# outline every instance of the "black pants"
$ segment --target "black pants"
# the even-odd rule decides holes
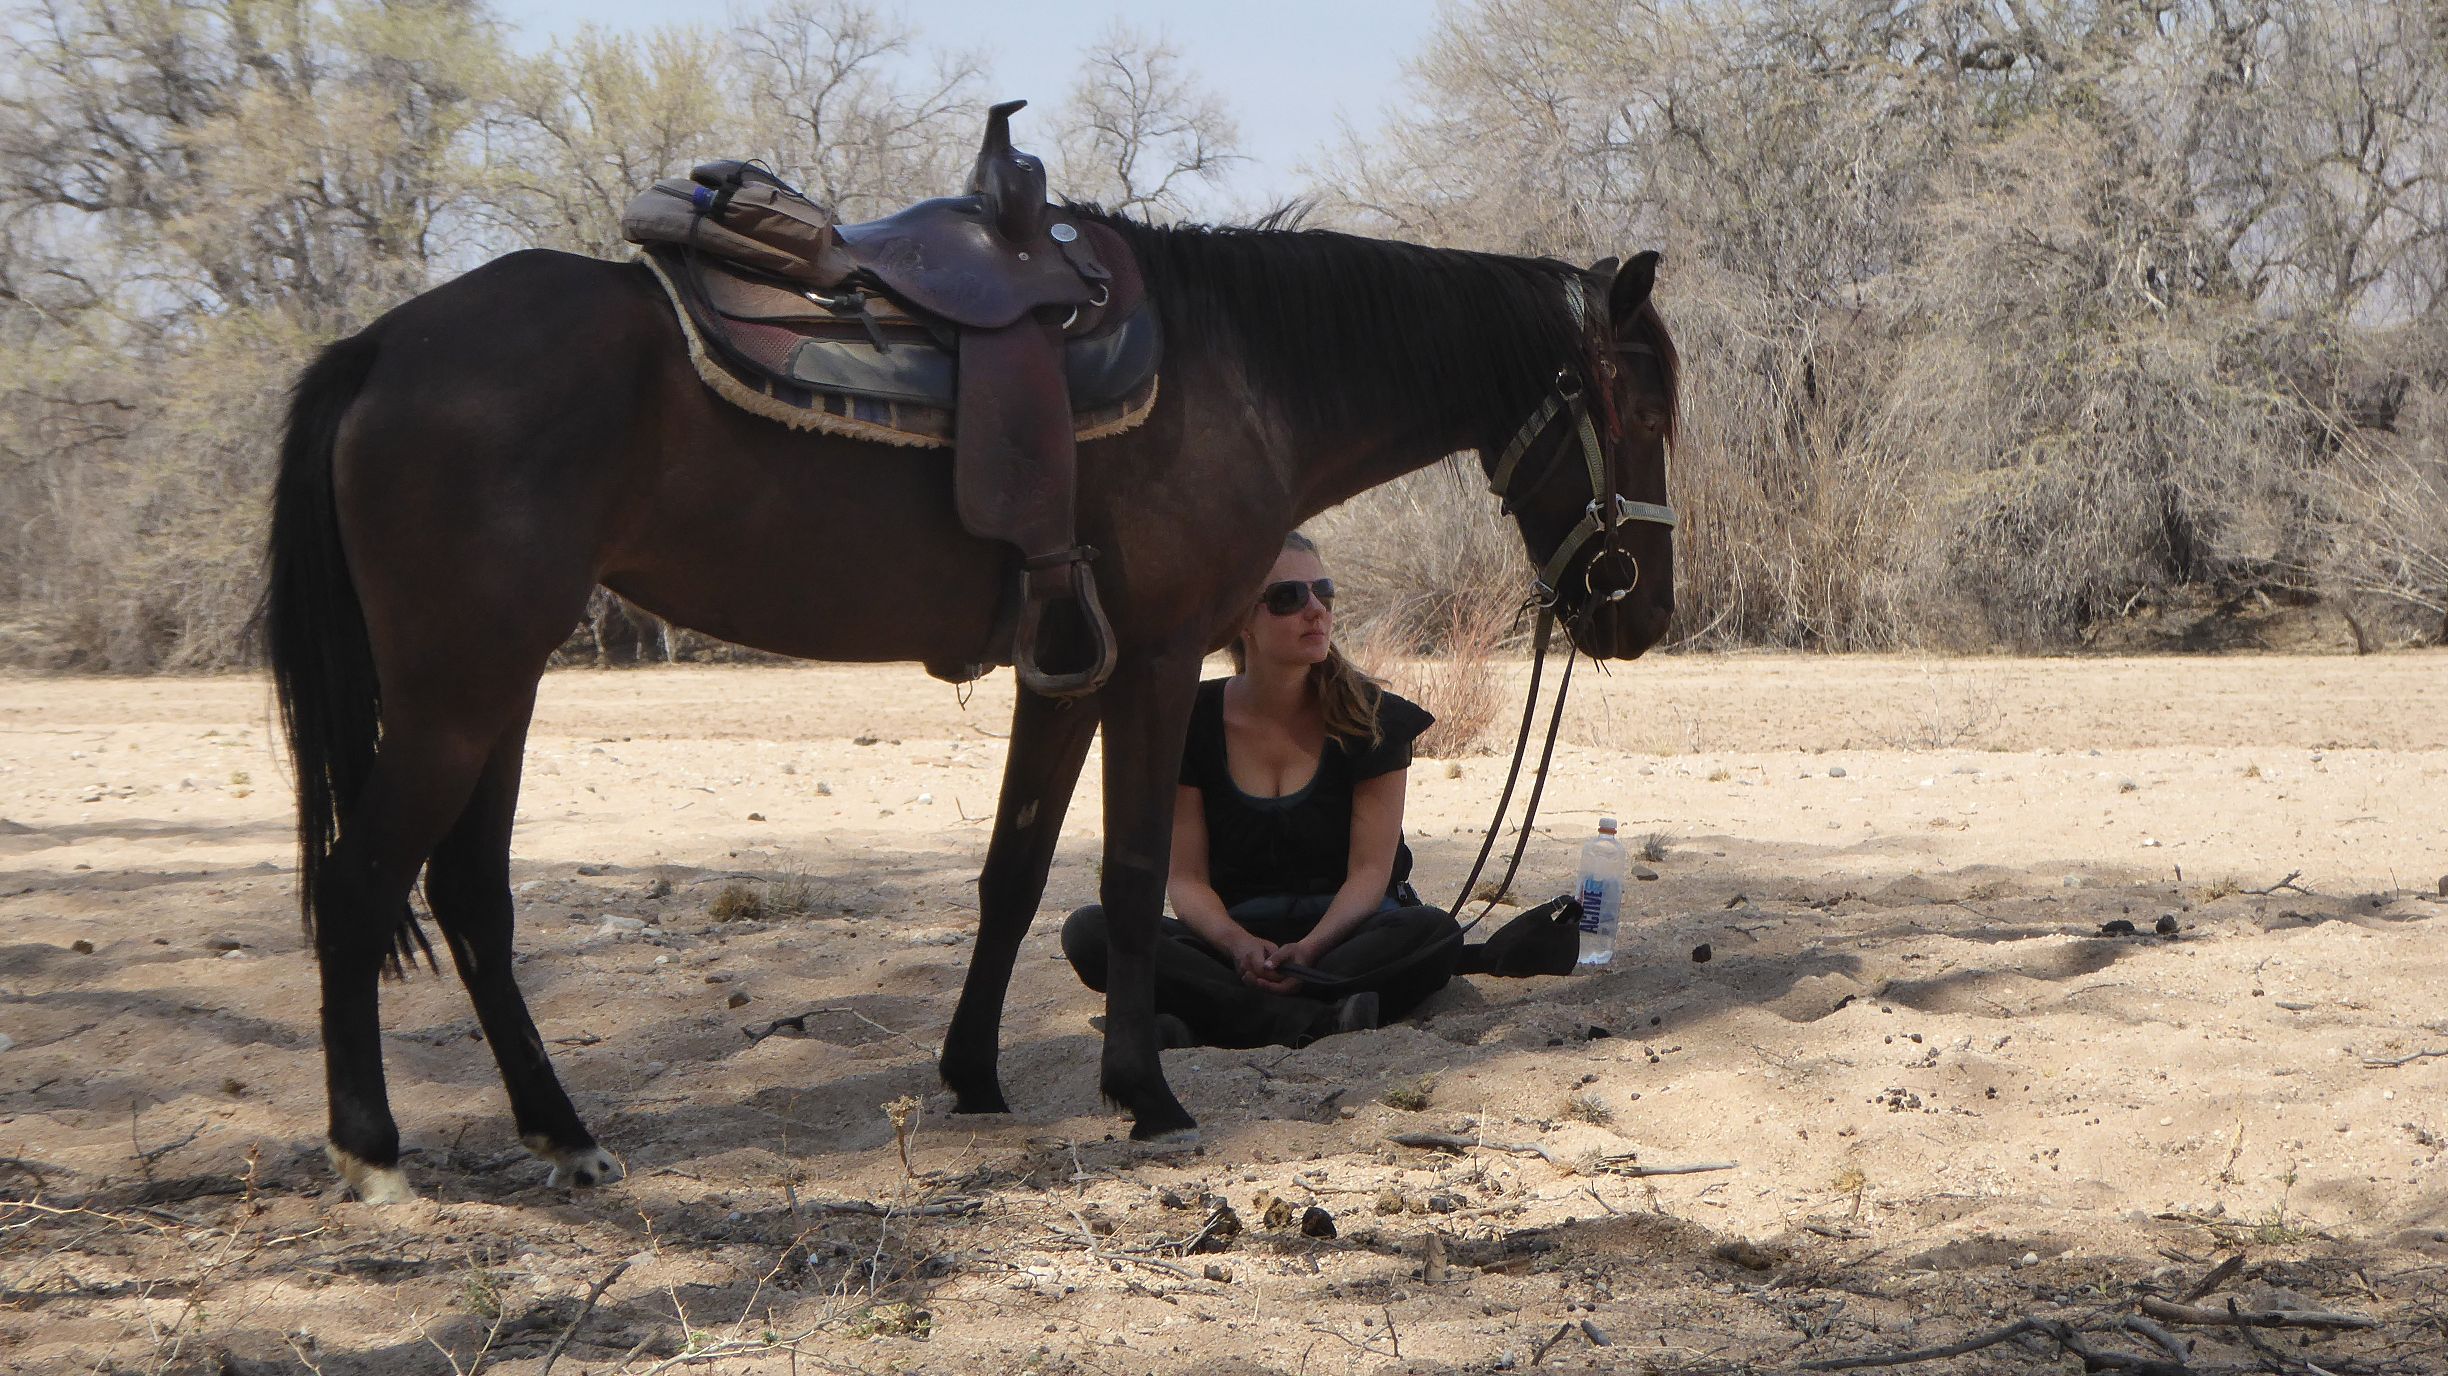
[[[1238,1048],[1271,1045],[1301,1046],[1332,1029],[1337,999],[1368,990],[1379,994],[1381,1023],[1403,1017],[1451,980],[1461,949],[1457,924],[1442,908],[1417,905],[1387,908],[1367,918],[1314,964],[1318,972],[1339,978],[1336,986],[1289,995],[1273,994],[1245,983],[1229,959],[1175,918],[1160,915],[1154,958],[1158,1010],[1179,1016],[1202,1044]],[[1104,992],[1107,972],[1107,925],[1102,906],[1091,904],[1073,912],[1060,933],[1063,952],[1088,988]],[[1313,929],[1324,902],[1299,905],[1261,898],[1234,908],[1234,919],[1258,937],[1281,944],[1297,940]],[[1432,947],[1440,948],[1426,958],[1409,959]]]

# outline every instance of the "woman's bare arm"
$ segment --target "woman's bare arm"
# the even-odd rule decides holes
[[[1340,942],[1358,925],[1380,909],[1387,894],[1401,838],[1407,778],[1407,768],[1359,781],[1353,787],[1349,861],[1346,878],[1312,933],[1279,951],[1277,959],[1308,965]]]
[[[1233,920],[1213,885],[1210,871],[1202,792],[1185,784],[1177,789],[1168,891],[1176,916],[1203,940],[1231,958],[1244,979],[1277,992],[1290,992],[1291,983],[1272,980],[1263,966],[1277,949]]]

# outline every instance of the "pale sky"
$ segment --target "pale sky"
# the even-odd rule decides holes
[[[1160,0],[1148,3],[1017,3],[1013,0],[880,0],[919,32],[921,46],[982,51],[996,98],[1028,98],[1033,108],[1015,123],[1015,142],[1036,152],[1050,149],[1050,125],[1032,124],[1031,116],[1058,105],[1074,79],[1080,53],[1116,19],[1168,38],[1206,85],[1223,96],[1238,121],[1248,162],[1238,165],[1221,192],[1197,195],[1197,210],[1210,215],[1257,210],[1302,189],[1297,166],[1335,139],[1339,118],[1373,131],[1386,107],[1399,100],[1402,64],[1425,44],[1439,11],[1436,0]],[[499,13],[519,29],[528,47],[589,21],[614,29],[643,30],[662,25],[726,23],[727,8],[668,0],[496,0]]]

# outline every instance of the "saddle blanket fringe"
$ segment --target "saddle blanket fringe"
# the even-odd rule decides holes
[[[944,448],[952,445],[955,415],[950,409],[832,393],[735,365],[708,347],[678,285],[653,255],[638,255],[664,292],[687,343],[691,364],[708,387],[724,400],[748,412],[798,430],[810,430],[858,440],[913,447]],[[1154,376],[1120,403],[1074,414],[1075,439],[1085,441],[1121,434],[1142,423],[1157,401],[1158,379]],[[766,330],[792,343],[797,337],[777,327],[742,322],[742,330]]]

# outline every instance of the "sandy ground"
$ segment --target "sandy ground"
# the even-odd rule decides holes
[[[1095,1096],[1094,999],[1055,954],[1057,916],[1094,892],[1097,804],[1080,799],[1016,980],[1004,1042],[1011,1118],[950,1118],[931,1063],[963,966],[1011,690],[1005,675],[963,707],[913,668],[700,669],[555,675],[544,684],[516,845],[523,981],[572,1093],[631,1178],[593,1193],[553,1192],[513,1141],[497,1079],[454,978],[423,976],[386,989],[388,1072],[422,1201],[382,1210],[338,1199],[323,1161],[313,973],[292,916],[288,793],[257,680],[0,680],[0,1196],[0,1321],[0,1369],[535,1373],[584,1371],[1153,1372],[1739,1371],[1948,1344],[2036,1315],[2097,1349],[2175,1360],[2119,1321],[2215,1278],[2201,1306],[2351,1311],[2378,1329],[2166,1328],[2198,1371],[2448,1372],[2447,929],[2448,657],[2087,660],[1669,659],[1584,679],[1520,893],[1555,893],[1601,810],[1654,846],[1614,968],[1597,976],[1458,984],[1410,1024],[1286,1050],[1169,1052],[1168,1073],[1205,1130],[1197,1151],[1146,1151]],[[1502,765],[1483,754],[1413,768],[1409,820],[1426,890],[1458,882]],[[2035,1335],[1914,1371],[2075,1371],[2081,1363]],[[795,912],[721,921],[710,910],[730,886]],[[1453,1154],[1391,1144],[1392,1132],[1444,1132],[1481,1144]],[[1635,1178],[1630,1163],[1735,1168]],[[1311,1205],[1331,1214],[1335,1237],[1302,1234]],[[921,1101],[902,1144],[887,1106]],[[803,1012],[804,1032],[742,1033]]]

